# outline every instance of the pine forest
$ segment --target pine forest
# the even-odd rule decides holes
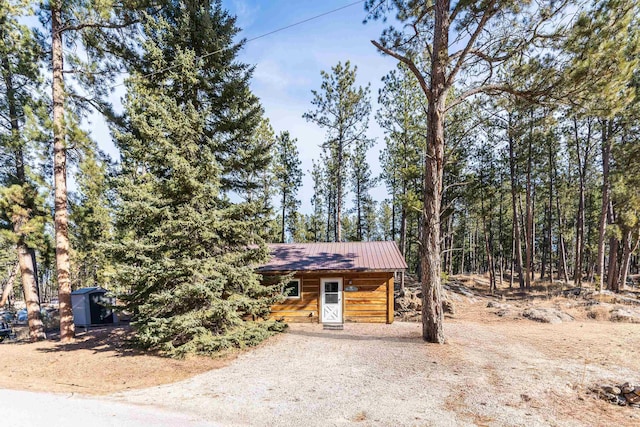
[[[422,283],[422,338],[444,344],[442,288],[451,275],[477,274],[487,276],[491,292],[514,288],[526,293],[543,284],[619,292],[633,286],[640,271],[640,6],[638,0],[482,1],[364,0],[356,8],[362,23],[384,28],[365,48],[383,57],[390,66],[378,81],[365,81],[367,63],[348,56],[315,73],[305,91],[306,107],[294,113],[324,139],[306,168],[310,139],[300,128],[278,128],[252,86],[261,65],[243,61],[242,52],[251,42],[223,0],[46,0],[0,0],[0,308],[23,300],[32,342],[45,339],[49,325],[40,304],[55,302],[59,305],[59,338],[72,343],[75,334],[70,292],[85,287],[107,288],[131,317],[137,347],[175,357],[256,345],[286,326],[269,318],[269,308],[280,300],[288,276],[265,282],[255,268],[269,258],[268,243],[395,241],[408,266],[406,275]],[[97,116],[108,126],[102,138],[91,127]],[[117,149],[118,156],[106,154],[104,138]],[[115,92],[122,94],[119,104],[112,101]]]

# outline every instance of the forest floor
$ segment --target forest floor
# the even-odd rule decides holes
[[[618,303],[608,296],[606,302],[593,304],[584,299],[541,290],[538,296],[504,292],[499,296],[488,295],[484,277],[455,277],[457,284],[445,293],[454,301],[454,313],[447,315],[445,324],[446,344],[440,346],[422,342],[420,323],[396,321],[393,325],[346,324],[343,331],[324,331],[321,325],[291,325],[289,331],[271,339],[256,349],[218,359],[195,358],[179,361],[140,354],[122,347],[121,340],[126,331],[115,329],[93,331],[68,348],[54,342],[31,344],[0,344],[0,388],[56,392],[73,393],[79,407],[94,399],[126,405],[143,405],[142,409],[159,408],[172,414],[186,414],[203,425],[392,425],[593,426],[601,425],[640,426],[640,408],[616,406],[598,398],[588,390],[600,384],[640,383],[640,324],[610,321],[603,313],[615,309]],[[553,323],[534,322],[521,314],[528,308],[559,308],[574,319]],[[595,307],[610,304],[604,311]]]

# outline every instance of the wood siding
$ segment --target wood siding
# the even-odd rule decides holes
[[[343,281],[343,322],[380,323],[392,323],[394,312],[393,290],[394,284],[392,272],[384,272],[366,273],[362,272],[324,273],[296,273],[295,278],[301,279],[302,294],[300,299],[288,299],[281,303],[272,306],[271,318],[284,320],[286,322],[319,322],[320,302],[320,279],[326,277],[341,277]],[[350,286],[356,286],[357,291],[350,292],[345,290]]]
[[[286,322],[313,322],[317,323],[319,319],[318,315],[319,311],[319,278],[305,276],[307,275],[298,274],[293,277],[301,280],[301,298],[297,299],[292,298],[284,300],[283,302],[276,304],[271,307],[271,318],[284,320]]]

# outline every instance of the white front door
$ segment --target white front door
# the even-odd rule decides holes
[[[321,281],[321,302],[322,306],[321,311],[322,315],[321,319],[322,323],[342,323],[342,301],[343,287],[342,278],[323,278]]]

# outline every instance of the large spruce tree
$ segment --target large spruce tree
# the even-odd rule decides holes
[[[237,61],[236,56],[242,44],[232,41],[238,30],[234,18],[222,9],[219,1],[169,1],[159,14],[150,15],[144,24],[141,65],[132,70],[125,102],[126,124],[115,133],[122,156],[121,173],[117,180],[120,203],[118,215],[119,241],[116,247],[121,281],[129,290],[122,297],[132,312],[139,345],[175,356],[191,353],[210,353],[229,347],[256,344],[282,325],[267,321],[253,321],[267,316],[277,286],[263,286],[254,266],[267,258],[267,250],[260,237],[251,231],[253,218],[256,214],[255,203],[245,202],[233,203],[233,193],[241,189],[243,169],[256,167],[248,150],[262,113],[258,100],[248,88],[252,68]]]

